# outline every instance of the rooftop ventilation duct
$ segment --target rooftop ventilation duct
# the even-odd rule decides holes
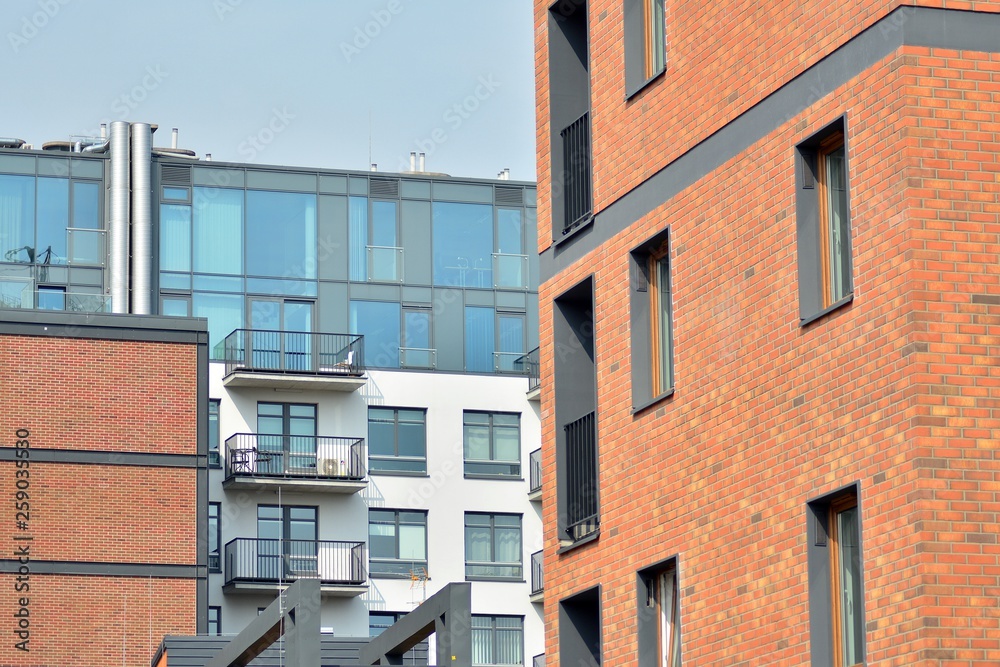
[[[0,137],[0,148],[13,148],[18,149],[22,148],[26,144],[25,140],[16,138],[12,138]]]
[[[150,125],[145,123],[134,123],[131,127],[131,195],[132,257],[132,312],[136,314],[151,314],[152,286],[152,220],[151,155],[152,133]]]
[[[110,204],[109,227],[109,278],[113,313],[128,313],[129,201],[129,123],[122,121],[114,121],[111,125],[110,148]]]

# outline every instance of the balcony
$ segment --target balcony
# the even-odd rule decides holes
[[[591,412],[565,426],[566,458],[566,517],[564,545],[571,545],[598,532],[599,526],[597,450],[596,427],[596,412]]]
[[[227,336],[223,343],[225,370],[223,384],[227,387],[239,387],[353,392],[366,384],[364,360],[364,341],[361,335],[237,329]]]
[[[530,602],[535,603],[542,603],[544,595],[543,560],[543,552],[540,550],[531,554],[531,579]]]
[[[245,594],[274,593],[281,587],[301,578],[320,579],[322,595],[330,597],[355,597],[367,592],[366,552],[364,542],[350,542],[237,538],[225,544],[225,593]]]
[[[353,494],[367,487],[364,440],[359,438],[316,436],[248,434],[241,433],[232,436],[225,441],[225,475],[223,487],[227,489],[282,489],[286,491],[302,491]]]
[[[392,246],[376,246],[370,245],[366,247],[367,257],[367,278],[369,282],[403,283],[403,248]]]
[[[539,348],[537,347],[515,360],[515,367],[521,369],[528,378],[527,400],[531,401],[540,401],[540,369]]]
[[[503,289],[528,289],[528,275],[529,267],[527,255],[516,254],[492,253],[493,266],[494,288]]]
[[[532,451],[529,455],[529,484],[528,497],[529,501],[541,501],[542,482],[541,465],[541,448]]]

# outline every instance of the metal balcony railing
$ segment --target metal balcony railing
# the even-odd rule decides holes
[[[426,348],[404,347],[399,347],[400,359],[400,366],[404,368],[419,368],[432,369],[436,368],[436,349]]]
[[[596,427],[596,412],[591,412],[576,420],[565,425],[566,451],[566,534],[570,540],[577,541],[597,531],[599,526],[597,450]]]
[[[589,216],[592,209],[590,120],[589,111],[561,131],[565,176],[564,203],[564,221],[563,234],[567,233],[584,222]]]
[[[528,376],[529,380],[528,392],[540,388],[540,367],[539,348],[537,347],[515,360],[514,367],[523,371],[524,374]]]
[[[532,451],[529,455],[529,494],[541,491],[542,485],[541,456],[541,448]]]
[[[239,371],[336,376],[359,376],[364,374],[364,340],[362,335],[245,329],[236,329],[224,339],[223,348],[226,375]]]
[[[237,582],[250,582],[267,583],[290,582],[300,578],[319,579],[323,584],[362,585],[367,580],[365,546],[363,542],[351,542],[236,538],[225,545],[225,574],[226,584]]]
[[[367,255],[368,281],[375,282],[388,282],[401,283],[403,279],[403,248],[390,246],[376,246],[368,245],[366,249]]]
[[[492,253],[494,288],[528,288],[528,256],[519,254]]]
[[[526,374],[525,368],[518,362],[526,355],[522,352],[510,352],[496,351],[493,353],[494,361],[494,368],[495,372],[500,373],[518,375],[522,375]]]
[[[364,439],[343,437],[253,434],[241,433],[232,436],[226,440],[225,479],[236,476],[275,479],[362,480],[366,474]]]
[[[543,552],[540,550],[531,554],[531,595],[541,594],[544,590],[543,565]]]

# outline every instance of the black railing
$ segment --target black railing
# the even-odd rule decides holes
[[[514,363],[514,367],[518,369],[528,376],[529,381],[528,388],[529,392],[534,390],[540,388],[540,375],[539,348],[537,347],[518,358]]]
[[[361,335],[343,334],[294,332],[263,330],[237,329],[227,336],[222,344],[227,376],[238,370],[272,373],[361,376],[364,372],[364,341]]]
[[[591,147],[589,111],[561,131],[565,175],[564,206],[565,215],[563,233],[567,233],[585,221],[591,213],[592,205],[591,180]]]
[[[363,585],[367,579],[365,549],[364,542],[350,542],[237,538],[225,544],[226,584],[237,582],[251,582],[267,583],[290,582],[300,578],[318,579],[325,584]]]
[[[529,494],[540,491],[542,487],[541,452],[540,448],[533,451],[529,455]]]
[[[532,667],[545,667],[545,654],[540,654],[533,657],[532,663]]]
[[[540,550],[531,554],[531,595],[541,594],[544,590],[543,565],[543,552]]]
[[[597,531],[599,523],[597,451],[596,428],[596,413],[592,412],[565,426],[567,471],[567,491],[566,532],[569,539],[576,541]]]
[[[250,434],[241,433],[232,436],[226,440],[225,478],[238,477],[338,480],[362,480],[366,474],[364,440],[359,438],[316,436]]]

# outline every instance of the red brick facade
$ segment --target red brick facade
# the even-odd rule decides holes
[[[54,318],[46,331],[40,325],[0,324],[0,383],[4,387],[0,424],[0,494],[9,499],[22,490],[28,516],[14,516],[18,508],[8,501],[0,588],[0,665],[15,667],[147,665],[165,634],[196,634],[198,627],[198,477],[205,468],[198,458],[199,428],[199,347],[190,331],[190,342],[154,342],[106,338],[87,329],[61,325]],[[123,338],[144,338],[125,332]],[[27,628],[21,623],[27,609]]]
[[[542,283],[541,295],[542,391],[547,661],[559,664],[559,601],[600,583],[603,665],[636,665],[636,571],[676,554],[680,565],[683,665],[811,665],[806,507],[809,501],[849,484],[860,484],[867,665],[992,665],[1000,663],[1000,458],[1000,53],[903,45],[838,88],[783,117],[779,127],[637,221],[591,247],[576,261]],[[667,0],[667,74],[626,103],[623,86],[621,0],[589,2],[594,204],[599,229],[602,210],[867,27],[883,35],[911,17],[900,3],[679,3]],[[598,540],[557,555],[556,453],[553,298],[593,274],[601,527]],[[806,326],[800,326],[796,247],[795,146],[843,115],[847,133],[854,301]],[[670,228],[675,388],[673,396],[632,414],[628,253],[665,228]],[[537,46],[540,248],[550,246],[547,29],[549,1],[536,3]],[[920,2],[927,6],[996,13],[999,2]]]

